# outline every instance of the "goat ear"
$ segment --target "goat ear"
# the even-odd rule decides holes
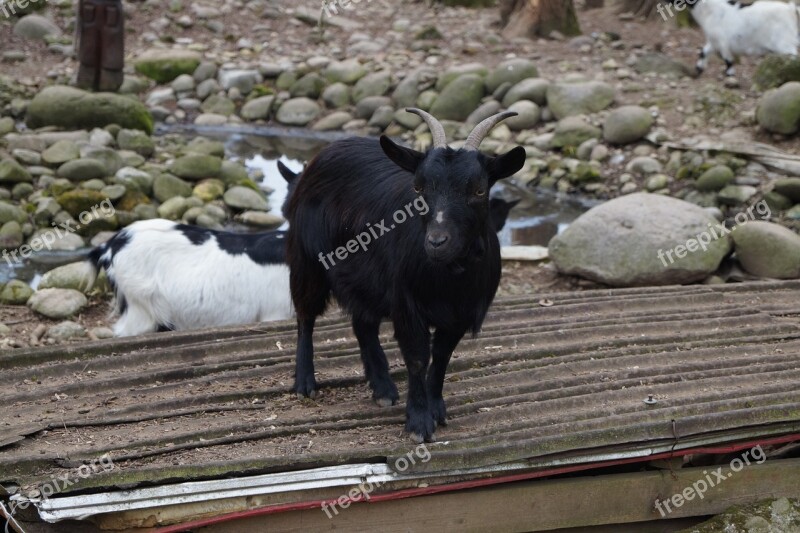
[[[400,167],[414,174],[417,168],[425,156],[425,154],[412,149],[400,146],[395,143],[385,135],[380,137],[380,145],[387,157]]]
[[[511,176],[521,169],[525,162],[526,158],[526,153],[524,147],[518,146],[505,154],[489,159],[486,169],[490,179],[490,183],[493,184],[498,180]]]

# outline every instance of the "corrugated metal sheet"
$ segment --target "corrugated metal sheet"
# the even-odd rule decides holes
[[[772,282],[733,285],[629,289],[550,294],[497,301],[478,339],[464,339],[454,355],[445,386],[450,425],[437,431],[438,442],[430,446],[432,460],[411,465],[408,471],[438,473],[514,462],[534,468],[614,457],[630,457],[703,444],[800,432],[800,282]],[[0,356],[0,481],[17,483],[26,490],[108,452],[114,461],[114,471],[81,480],[64,491],[140,486],[297,470],[345,464],[386,463],[413,448],[402,432],[403,406],[384,409],[372,405],[348,320],[338,316],[322,320],[315,333],[318,380],[324,388],[318,401],[300,400],[288,392],[293,377],[294,323],[285,322],[202,332],[178,333],[6,353]],[[403,362],[387,327],[383,342],[402,396],[406,393]],[[642,401],[651,394],[657,403],[650,405]]]

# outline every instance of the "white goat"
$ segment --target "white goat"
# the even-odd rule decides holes
[[[800,29],[800,9],[794,3],[768,0],[759,1],[749,5],[730,3],[726,0],[670,0],[677,8],[679,4],[689,5],[694,18],[704,31],[707,41],[701,50],[696,67],[699,72],[703,72],[707,66],[708,56],[714,52],[718,53],[726,63],[725,75],[731,76],[735,74],[733,63],[738,55],[760,56],[772,53],[796,56],[800,40],[798,36]]]
[[[117,310],[121,317],[114,327],[116,336],[127,336],[166,330],[183,330],[285,319],[293,317],[293,306],[289,289],[289,269],[285,262],[285,231],[244,234],[211,230],[160,219],[135,222],[92,251],[89,257],[96,269],[104,268],[115,293]]]

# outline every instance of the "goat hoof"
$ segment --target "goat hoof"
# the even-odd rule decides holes
[[[293,390],[297,393],[298,398],[302,399],[305,398],[309,398],[313,399],[317,397],[318,393],[318,388],[313,375],[309,379],[301,380],[296,380]]]
[[[421,444],[424,442],[431,443],[436,442],[436,437],[433,433],[426,437],[424,437],[418,433],[410,433],[410,440],[415,444]]]
[[[383,408],[390,407],[396,404],[396,400],[391,398],[375,398],[375,402],[378,406]]]

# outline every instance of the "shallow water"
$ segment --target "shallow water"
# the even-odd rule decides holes
[[[273,190],[269,197],[271,208],[279,210],[286,196],[288,186],[276,167],[279,160],[292,170],[298,171],[326,144],[342,134],[305,136],[290,135],[274,136],[256,135],[239,132],[204,130],[202,134],[225,142],[227,157],[241,161],[250,171],[260,171],[263,175],[262,185]],[[507,200],[521,199],[520,203],[512,210],[505,228],[498,234],[502,245],[535,245],[546,246],[552,237],[561,232],[576,218],[593,205],[586,201],[548,191],[542,191],[516,187],[512,184],[498,184],[492,191],[493,196],[499,196]],[[84,258],[89,251],[89,247],[74,251],[41,251],[19,265],[0,260],[0,284],[15,278],[28,282],[34,288],[39,284],[42,274],[53,268]],[[230,229],[246,231],[250,228],[233,223]]]

